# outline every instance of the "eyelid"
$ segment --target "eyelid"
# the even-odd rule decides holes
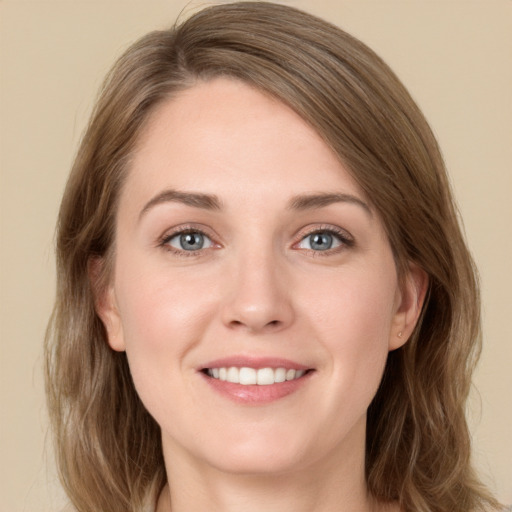
[[[321,225],[310,226],[300,230],[296,237],[296,241],[294,242],[292,247],[296,249],[315,253],[315,255],[329,255],[354,246],[355,244],[355,238],[346,230],[334,225],[321,224]],[[304,239],[313,234],[318,233],[327,233],[333,234],[340,242],[340,245],[334,248],[328,249],[323,251],[319,251],[311,249],[304,249],[297,247]]]
[[[218,237],[208,227],[201,224],[187,223],[167,229],[158,239],[156,245],[179,256],[195,256],[202,255],[213,249],[217,249],[223,246],[217,241]],[[321,224],[303,228],[298,232],[292,245],[293,249],[311,252],[317,255],[330,255],[351,247],[355,245],[354,237],[346,230],[337,226],[329,224]],[[182,234],[191,232],[194,233],[199,233],[208,238],[212,242],[212,246],[194,251],[187,251],[179,249],[170,245],[169,241],[173,238]],[[324,233],[326,232],[332,234],[339,240],[340,245],[336,247],[322,251],[311,249],[304,249],[297,247],[306,237],[316,233]]]
[[[221,244],[216,241],[216,238],[206,226],[199,224],[189,223],[191,224],[183,224],[167,229],[158,239],[156,245],[166,250],[179,256],[196,256],[221,247]],[[200,249],[193,251],[185,251],[170,245],[169,241],[177,236],[187,233],[198,233],[204,236],[210,240],[212,245],[209,247]]]

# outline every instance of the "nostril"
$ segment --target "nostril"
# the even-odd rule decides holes
[[[273,331],[279,329],[283,324],[283,322],[279,320],[274,320],[267,322],[263,322],[259,323],[254,320],[251,321],[249,320],[245,322],[242,320],[236,320],[234,319],[229,322],[230,328],[238,329],[245,328],[252,331],[261,331],[259,330],[268,331]]]

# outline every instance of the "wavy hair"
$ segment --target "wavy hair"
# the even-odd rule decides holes
[[[206,8],[169,30],[152,32],[135,43],[120,58],[107,77],[74,162],[59,213],[57,233],[57,296],[46,339],[47,395],[62,483],[77,511],[141,512],[151,510],[166,480],[159,427],[141,403],[134,388],[125,354],[111,350],[103,326],[96,313],[89,265],[97,257],[107,262],[97,280],[103,287],[109,280],[114,249],[116,205],[137,139],[149,115],[165,100],[196,83],[223,76],[240,80],[290,106],[319,133],[364,190],[383,220],[401,277],[411,261],[426,271],[430,284],[420,320],[407,344],[389,355],[382,382],[367,414],[366,478],[369,492],[380,501],[397,500],[406,512],[462,512],[488,510],[499,506],[478,480],[470,462],[470,439],[464,411],[472,372],[480,351],[480,307],[476,271],[462,234],[440,151],[426,120],[397,77],[373,51],[337,27],[294,8],[263,2],[242,2]]]

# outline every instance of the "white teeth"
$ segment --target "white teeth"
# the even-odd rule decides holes
[[[286,370],[283,368],[277,368],[275,371],[275,382],[277,383],[284,382],[286,379]]]
[[[239,374],[239,383],[245,385],[253,385],[257,383],[257,372],[255,369],[251,368],[244,367],[240,369]]]
[[[246,367],[223,367],[207,369],[207,373],[210,377],[224,381],[245,385],[270,385],[300,378],[307,372],[304,370],[300,370],[280,368],[273,369],[269,367],[256,370],[257,369]]]
[[[227,376],[226,380],[229,382],[235,383],[239,383],[239,369],[236,367],[231,367],[227,369]]]
[[[271,368],[262,368],[264,369],[259,369],[257,372],[257,384],[260,385],[269,385],[274,384],[275,380],[274,370]]]

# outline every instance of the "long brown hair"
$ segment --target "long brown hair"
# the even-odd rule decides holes
[[[166,480],[158,425],[145,410],[134,389],[125,355],[109,349],[103,325],[95,312],[89,265],[97,257],[105,261],[103,274],[94,278],[102,285],[108,282],[114,249],[116,205],[136,141],[149,115],[164,100],[200,81],[223,75],[241,80],[287,104],[312,125],[344,163],[367,194],[384,222],[401,276],[411,261],[427,271],[430,285],[421,318],[410,340],[402,348],[390,353],[381,386],[368,411],[366,466],[367,488],[375,498],[385,501],[397,500],[406,512],[473,512],[498,505],[477,480],[470,463],[470,440],[464,412],[472,372],[480,350],[479,292],[475,269],[462,235],[440,151],[429,126],[406,90],[386,64],[361,42],[331,24],[293,8],[262,2],[243,2],[206,8],[170,30],[150,33],[134,44],[117,62],[107,78],[74,163],[59,213],[57,243],[57,298],[47,337],[47,392],[62,483],[78,511],[149,511]]]

